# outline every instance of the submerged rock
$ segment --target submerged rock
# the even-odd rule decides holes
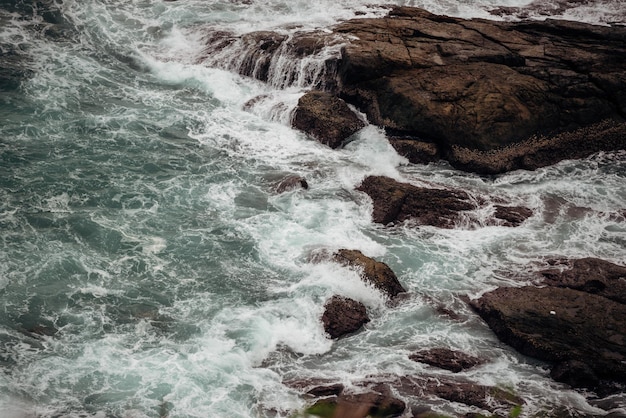
[[[293,115],[292,122],[293,127],[302,131],[308,134],[320,142],[332,148],[337,148],[341,146],[346,139],[365,126],[365,124],[348,106],[344,101],[328,93],[317,91],[311,91],[301,97],[295,110]]]
[[[357,301],[347,298],[339,296],[333,296],[325,305],[325,309],[322,318],[323,325],[325,330],[331,338],[336,339],[355,332],[359,330],[362,326],[370,321],[364,305]]]
[[[290,175],[281,180],[276,187],[276,193],[283,193],[292,190],[301,188],[302,189],[307,190],[309,187],[308,183],[305,178],[297,175]]]
[[[361,277],[366,281],[381,291],[390,298],[395,298],[398,294],[406,292],[398,280],[396,275],[387,264],[375,260],[366,256],[357,250],[341,249],[334,254],[334,260],[342,264],[360,269]]]

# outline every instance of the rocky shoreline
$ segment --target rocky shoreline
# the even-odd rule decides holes
[[[456,169],[490,176],[519,169],[532,170],[565,160],[583,158],[600,151],[626,150],[626,29],[552,20],[540,21],[500,22],[439,16],[414,7],[391,7],[386,17],[353,19],[332,27],[330,32],[300,33],[290,36],[274,32],[255,32],[239,36],[217,32],[208,37],[206,56],[220,55],[237,43],[239,56],[233,68],[242,74],[284,87],[303,77],[302,65],[283,68],[280,81],[271,73],[276,56],[283,55],[300,64],[308,57],[324,57],[322,66],[304,73],[313,89],[302,96],[292,116],[292,126],[333,149],[341,147],[366,124],[352,109],[363,111],[369,122],[383,128],[396,151],[418,165],[446,159]],[[595,259],[553,261],[530,275],[536,286],[500,288],[467,302],[501,340],[521,353],[552,364],[551,376],[557,381],[604,396],[626,390],[626,267]],[[525,401],[509,392],[460,377],[439,374],[435,376],[373,376],[346,389],[342,383],[315,379],[284,382],[312,401],[307,414],[325,417],[401,416],[430,417],[438,416],[430,408],[402,400],[433,397],[474,407],[481,411],[465,417],[518,417]],[[458,190],[418,186],[379,176],[369,176],[356,188],[372,198],[374,222],[389,226],[401,223],[442,228],[496,226],[517,227],[534,215],[531,209]],[[341,249],[325,258],[359,271],[363,280],[393,300],[405,291],[390,267],[355,250]],[[329,337],[337,339],[357,332],[371,320],[363,303],[336,295],[327,301],[321,320]],[[410,359],[453,374],[482,365],[487,360],[443,347],[412,353]],[[309,186],[304,178],[288,178],[278,192]],[[544,416],[563,417],[576,416],[567,411],[551,412]],[[472,215],[476,212],[491,213],[486,219]]]

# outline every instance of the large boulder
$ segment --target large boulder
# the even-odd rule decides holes
[[[387,264],[377,261],[372,258],[366,256],[361,252],[357,250],[341,249],[335,253],[333,259],[342,264],[359,269],[361,277],[368,283],[372,285],[389,297],[392,298],[396,297],[398,294],[406,292],[398,280],[396,275]]]
[[[521,288],[499,288],[470,303],[500,339],[524,354],[556,364],[552,376],[576,387],[586,387],[602,393],[613,390],[616,384],[626,384],[626,305],[604,297],[569,288],[551,287],[525,287]]]
[[[571,130],[590,125],[606,119],[613,119],[622,123],[626,104],[626,28],[612,28],[560,21],[504,23],[477,19],[469,20],[440,16],[416,8],[396,7],[384,18],[356,19],[339,24],[334,31],[354,37],[344,48],[339,69],[341,95],[366,113],[370,121],[393,131],[429,140],[448,150],[453,146],[485,151],[513,144],[538,135]],[[617,147],[624,147],[626,140],[622,140]]]
[[[348,106],[345,102],[337,97],[325,92],[317,91],[310,91],[301,97],[295,110],[292,117],[292,126],[308,134],[320,142],[327,145],[332,148],[337,148],[341,146],[345,140],[365,126],[365,124]]]
[[[339,296],[333,296],[325,305],[325,309],[322,318],[323,325],[325,330],[331,338],[335,339],[357,332],[362,326],[370,321],[365,306],[361,303],[352,299]]]
[[[392,394],[390,389],[386,385],[378,384],[373,389],[365,392],[357,393],[342,393],[337,396],[319,400],[312,406],[307,409],[307,413],[316,416],[332,418],[364,418],[368,417],[379,418],[388,418],[401,416],[406,408],[406,404]]]

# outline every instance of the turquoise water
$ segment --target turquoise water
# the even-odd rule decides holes
[[[368,125],[345,149],[333,151],[288,128],[289,112],[307,86],[268,86],[198,61],[206,31],[227,30],[237,33],[279,27],[320,28],[360,11],[375,16],[384,10],[356,0],[325,2],[146,1],[125,2],[89,0],[55,2],[0,2],[0,298],[0,416],[14,417],[244,417],[289,416],[307,403],[282,381],[310,377],[332,378],[348,384],[370,375],[433,373],[426,366],[407,360],[413,350],[445,345],[488,358],[488,364],[465,374],[476,382],[509,387],[529,401],[528,413],[557,405],[602,415],[579,395],[549,380],[547,368],[501,345],[460,300],[463,295],[476,296],[499,285],[523,284],[514,276],[545,257],[599,257],[623,263],[626,229],[618,215],[626,206],[626,159],[624,153],[601,154],[533,172],[517,172],[490,179],[453,171],[446,163],[413,167],[395,153],[379,129]],[[369,198],[353,189],[366,175],[381,174],[417,184],[447,185],[532,207],[536,214],[520,228],[481,226],[490,209],[473,214],[472,226],[448,231],[427,227],[384,228],[371,222]],[[330,263],[311,263],[311,254],[321,249],[356,248],[391,265],[411,296],[393,308],[353,272]],[[373,319],[363,332],[335,343],[326,338],[319,320],[325,300],[336,293],[365,302]],[[410,2],[442,13],[485,17],[492,2]],[[288,174],[304,175],[311,188],[277,195],[275,185]],[[436,314],[435,305],[443,304],[466,319],[456,323]],[[465,406],[432,403],[439,411],[452,414],[469,411]],[[261,95],[269,97],[247,111],[245,103]]]

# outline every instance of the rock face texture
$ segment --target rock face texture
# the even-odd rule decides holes
[[[328,93],[317,91],[312,91],[305,94],[300,98],[292,118],[292,123],[293,127],[307,133],[320,142],[334,148],[338,148],[349,137],[365,126],[365,123],[356,116],[344,101]]]
[[[325,310],[322,317],[324,328],[331,338],[335,339],[358,331],[365,323],[369,322],[365,306],[361,303],[351,299],[338,296],[334,296],[325,304]]]
[[[356,19],[338,25],[334,31],[358,37],[345,46],[339,68],[340,95],[363,110],[372,122],[397,132],[429,140],[437,144],[448,154],[454,146],[481,151],[486,151],[524,141],[531,137],[578,129],[609,118],[623,123],[626,108],[626,29],[600,27],[564,21],[499,23],[476,19],[466,20],[434,15],[420,9],[400,7],[391,10],[388,16],[380,19]]]
[[[334,260],[342,264],[360,269],[361,277],[367,282],[371,284],[392,299],[399,294],[406,292],[389,266],[364,255],[360,251],[356,250],[340,249],[334,256]]]
[[[552,374],[554,378],[576,387],[586,387],[601,393],[608,393],[626,383],[626,305],[605,297],[566,287],[525,287],[521,288],[499,288],[470,303],[500,339],[524,354],[556,364]]]

